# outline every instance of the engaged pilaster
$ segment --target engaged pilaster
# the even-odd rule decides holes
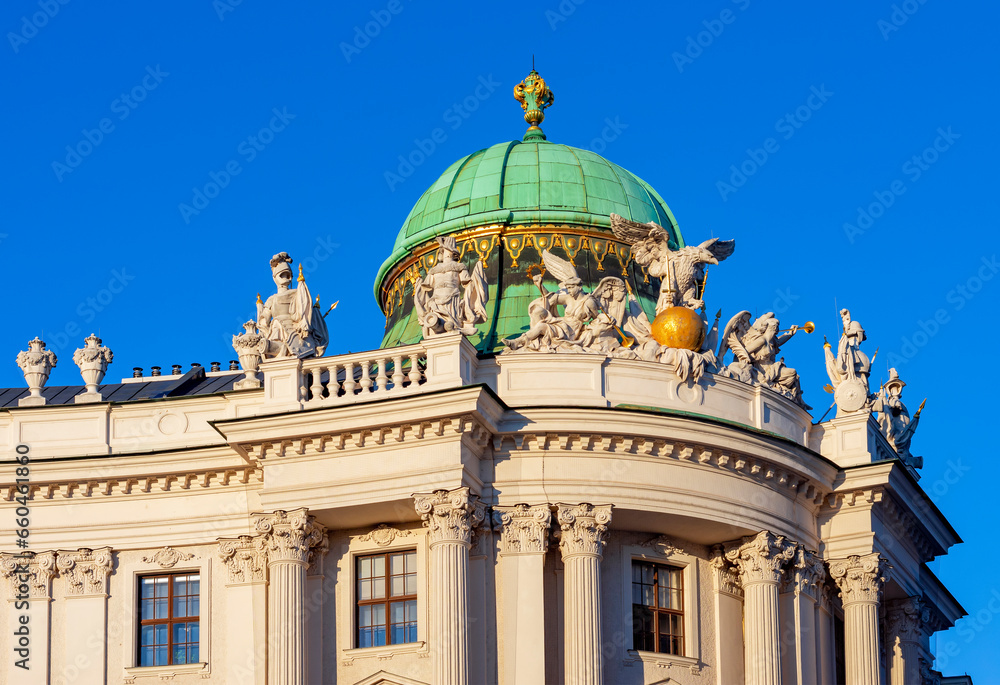
[[[785,582],[780,598],[783,623],[781,634],[782,645],[781,658],[783,681],[788,685],[808,685],[821,681],[818,660],[818,635],[819,631],[818,606],[826,575],[824,561],[818,555],[799,546],[795,550],[794,555],[786,571]]]
[[[564,565],[564,629],[565,681],[568,685],[599,685],[602,681],[601,606],[600,563],[611,517],[611,505],[597,506],[585,503],[577,505],[557,504],[557,517],[559,528],[560,550]]]
[[[830,560],[830,574],[840,590],[844,610],[845,624],[846,680],[853,685],[878,685],[880,680],[879,660],[880,656],[880,644],[878,618],[878,611],[883,583],[884,561],[877,552],[862,556],[852,555],[843,560]]]
[[[782,537],[763,530],[755,536],[744,537],[741,541],[727,546],[725,558],[736,566],[744,592],[744,658],[747,685],[781,685],[781,676],[779,641],[780,632],[779,609],[779,590],[783,566],[795,555],[796,545]]]
[[[51,652],[50,627],[50,611],[52,579],[56,572],[55,553],[45,552],[27,557],[0,552],[0,576],[6,579],[5,599],[8,619],[5,627],[11,649],[4,659],[6,665],[2,672],[6,674],[4,682],[32,685],[46,685],[49,681],[49,660],[46,655]],[[21,644],[18,631],[23,629],[18,617],[29,615],[29,626],[26,644]],[[17,663],[26,658],[29,671],[19,667]]]
[[[920,666],[923,628],[927,620],[929,612],[924,606],[920,597],[913,596],[907,598],[889,601],[886,607],[886,630],[890,652],[889,677],[889,685],[906,685],[910,683],[920,683],[921,673]]]
[[[468,593],[467,584],[470,549],[473,529],[481,523],[485,516],[485,507],[476,495],[472,495],[466,486],[451,491],[439,490],[432,493],[414,495],[415,508],[428,530],[431,561],[430,636],[438,645],[432,648],[436,655],[433,682],[442,685],[468,685]]]
[[[500,534],[500,548],[502,583],[502,607],[503,660],[501,672],[501,682],[511,684],[545,681],[545,646],[544,613],[539,608],[544,606],[543,577],[544,560],[548,546],[552,517],[549,504],[530,506],[526,504],[493,508],[493,526]]]
[[[267,604],[268,630],[268,683],[272,685],[305,685],[305,616],[304,612],[306,573],[314,548],[322,544],[326,536],[326,528],[320,524],[302,508],[290,512],[277,511],[272,514],[255,514],[254,521],[257,532],[265,537],[269,581]]]
[[[96,550],[84,549],[57,552],[56,561],[60,577],[68,583],[65,610],[66,614],[64,639],[65,645],[62,667],[53,664],[54,674],[78,672],[81,682],[100,684],[106,682],[107,613],[108,583],[113,564],[111,547]]]
[[[227,571],[225,622],[227,627],[226,635],[231,638],[226,651],[227,674],[241,673],[245,682],[254,685],[266,685],[267,623],[267,536],[242,535],[235,538],[223,538],[218,541],[218,555]]]

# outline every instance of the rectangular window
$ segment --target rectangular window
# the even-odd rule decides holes
[[[198,573],[179,573],[139,577],[139,632],[137,666],[155,666],[199,663],[199,649],[200,577]]]
[[[358,556],[356,562],[357,647],[368,647],[417,642],[417,583],[415,550],[372,555]]]
[[[632,562],[633,648],[637,650],[683,656],[683,596],[682,569],[677,567],[638,561]]]

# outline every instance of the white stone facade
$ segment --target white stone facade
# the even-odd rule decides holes
[[[31,447],[31,549],[38,555],[28,564],[32,670],[19,670],[13,658],[18,570],[8,538],[1,541],[4,602],[0,603],[0,681],[14,683],[205,683],[464,685],[484,683],[833,685],[841,671],[852,685],[931,683],[929,636],[960,619],[964,612],[925,564],[961,540],[898,459],[870,414],[847,414],[818,425],[800,405],[774,391],[712,374],[682,383],[664,364],[591,355],[522,354],[481,359],[459,334],[442,334],[417,345],[335,357],[261,362],[262,388],[144,402],[30,406],[0,411],[0,451],[6,461],[20,443]],[[183,571],[200,578],[198,661],[183,665],[138,667],[140,578]],[[412,552],[415,638],[384,646],[359,646],[360,556]],[[637,649],[633,629],[634,569],[667,567],[675,571],[678,655]],[[16,505],[17,483],[6,477],[0,485],[5,510]]]

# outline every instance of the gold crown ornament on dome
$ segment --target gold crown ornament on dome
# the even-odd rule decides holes
[[[539,125],[544,119],[544,109],[552,105],[554,101],[554,94],[548,87],[542,77],[533,68],[527,77],[514,87],[514,96],[525,112],[524,117],[525,121],[530,124],[524,137],[525,142],[533,139],[542,140],[546,138]]]

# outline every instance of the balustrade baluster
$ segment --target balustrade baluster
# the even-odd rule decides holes
[[[386,368],[388,362],[388,358],[384,357],[378,360],[378,371],[376,379],[378,392],[386,390],[388,379]]]
[[[410,355],[410,363],[411,367],[408,376],[409,380],[412,385],[415,385],[419,383],[422,375],[419,366],[419,355],[415,353]]]
[[[394,389],[401,388],[405,377],[402,370],[403,360],[403,355],[397,355],[393,357],[393,367],[392,382]]]
[[[372,385],[372,381],[370,373],[370,361],[366,360],[361,362],[362,372],[360,383],[361,391],[362,393],[370,391]]]
[[[312,382],[311,389],[313,401],[321,401],[323,397],[322,374],[325,367],[317,366],[313,368],[311,373],[312,377]]]
[[[354,376],[355,370],[355,366],[354,362],[348,362],[345,367],[345,378],[343,386],[345,396],[354,396],[357,385]]]

